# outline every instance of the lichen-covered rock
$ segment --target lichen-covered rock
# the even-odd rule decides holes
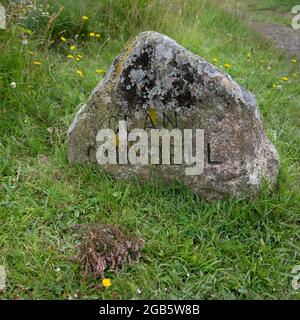
[[[277,151],[264,132],[262,120],[255,98],[252,94],[240,86],[227,75],[200,57],[190,52],[165,35],[154,32],[144,32],[129,42],[122,53],[116,58],[105,77],[93,91],[89,100],[78,112],[68,132],[68,159],[71,164],[87,162],[95,162],[95,154],[97,149],[96,136],[99,129],[104,128],[117,129],[118,119],[127,119],[129,128],[167,128],[178,127],[179,129],[196,128],[205,129],[205,166],[202,174],[188,177],[184,172],[185,165],[104,165],[105,169],[122,178],[129,178],[134,175],[149,177],[154,173],[168,179],[173,178],[180,179],[193,190],[206,199],[216,199],[227,195],[236,196],[250,195],[258,192],[265,178],[274,185],[279,169],[279,159]]]

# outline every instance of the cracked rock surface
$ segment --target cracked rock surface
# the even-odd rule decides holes
[[[204,149],[205,157],[203,174],[188,177],[185,173],[186,164],[178,165],[101,165],[117,177],[128,179],[137,175],[144,180],[151,177],[155,174],[170,179],[175,178],[180,180],[203,198],[209,200],[230,196],[239,197],[258,193],[265,178],[271,184],[275,184],[279,168],[279,159],[277,151],[266,135],[255,96],[240,86],[229,76],[198,56],[189,51],[168,37],[156,32],[145,32],[128,42],[124,50],[115,60],[104,78],[94,90],[87,103],[78,112],[68,132],[68,159],[71,164],[94,162],[97,148],[96,136],[99,129],[106,128],[117,130],[118,120],[128,120],[128,131],[134,128],[148,129],[155,128],[204,129]]]

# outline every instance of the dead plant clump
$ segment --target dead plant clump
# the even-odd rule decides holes
[[[131,238],[131,237],[123,232],[120,226],[108,224],[94,224],[92,225],[80,225],[80,242],[78,246],[79,252],[76,260],[80,262],[84,271],[82,275],[86,276],[90,273],[96,277],[100,276],[104,278],[104,271],[107,269],[114,272],[124,269],[125,264],[131,265],[135,262],[139,262],[141,255],[140,251],[144,244],[144,240],[140,238],[136,237]]]

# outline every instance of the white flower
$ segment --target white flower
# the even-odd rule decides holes
[[[138,287],[136,290],[137,294],[139,294],[139,296],[142,292]]]
[[[58,266],[55,270],[55,272],[60,272],[61,270],[60,266],[59,268]]]
[[[17,85],[16,86],[16,82],[11,82],[11,85],[10,83],[11,88],[15,89]]]
[[[27,39],[23,39],[21,43],[23,44],[21,45],[28,45],[28,40]]]

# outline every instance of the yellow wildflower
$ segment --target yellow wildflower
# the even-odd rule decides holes
[[[43,63],[39,61],[33,61],[33,64],[36,65],[41,65]]]
[[[294,57],[292,60],[291,58],[292,63],[297,63],[297,61]]]
[[[95,35],[95,33],[94,32],[90,32],[89,35],[90,37],[94,37]]]
[[[74,56],[70,54],[68,54],[67,57],[69,59],[74,59]]]
[[[77,69],[76,73],[77,71],[77,75],[80,75],[78,76],[83,77],[83,71],[79,69]]]
[[[96,73],[100,74],[104,74],[106,72],[102,69],[96,69]]]
[[[101,36],[99,33],[95,33],[95,37],[100,38]]]
[[[88,20],[89,19],[88,16],[84,16],[86,15],[82,16],[82,20]]]
[[[217,58],[213,58],[212,62],[213,60],[213,63],[218,63],[218,59]]]
[[[60,37],[61,41],[66,42],[66,38],[62,36]]]
[[[107,278],[104,278],[102,281],[102,285],[106,288],[110,287],[111,285],[111,280]]]
[[[285,76],[280,79],[283,81],[288,81],[290,79],[286,76]]]
[[[231,64],[225,63],[224,66],[226,68],[230,68],[231,66]]]
[[[76,46],[75,45],[71,45],[70,48],[70,50],[75,50],[76,48]]]

